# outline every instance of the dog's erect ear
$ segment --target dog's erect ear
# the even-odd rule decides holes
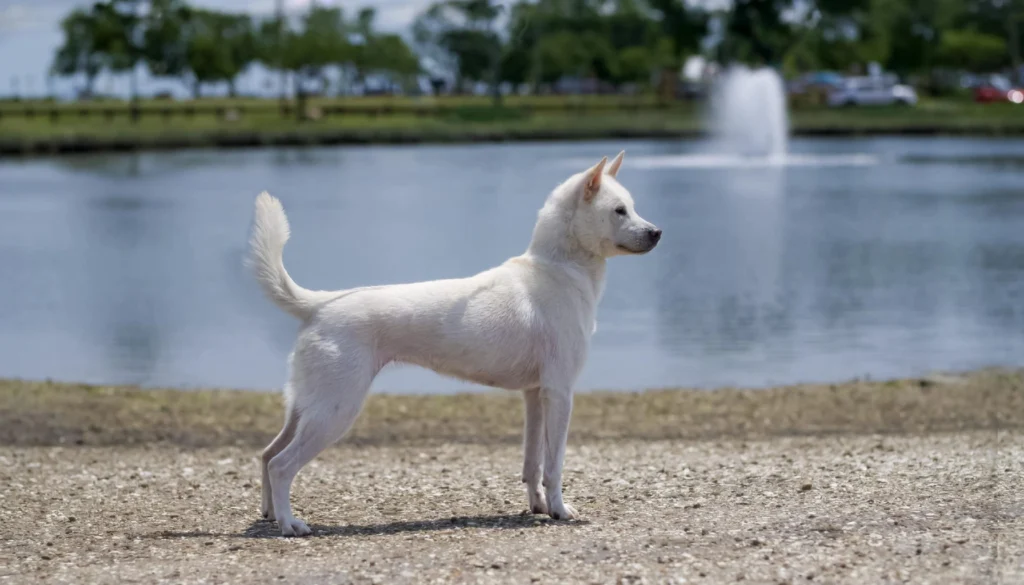
[[[616,177],[619,170],[623,161],[625,151],[623,150],[616,156],[608,166],[606,173],[613,178]]]
[[[601,182],[605,167],[607,163],[607,157],[603,157],[597,164],[586,172],[584,179],[583,190],[583,198],[585,202],[591,202],[600,190]]]

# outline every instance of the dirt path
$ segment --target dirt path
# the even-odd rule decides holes
[[[1024,490],[1019,489],[1024,472],[1024,433],[970,432],[911,438],[873,436],[781,439],[754,442],[660,441],[577,445],[569,451],[566,495],[581,510],[583,521],[562,523],[520,514],[526,500],[518,480],[519,453],[512,446],[335,447],[299,476],[294,496],[298,514],[316,528],[313,538],[280,539],[273,524],[257,520],[259,488],[256,460],[248,448],[0,448],[0,480],[3,484],[0,567],[6,582],[329,583],[515,582],[838,583],[1020,583],[1024,578]]]
[[[312,538],[280,539],[273,524],[259,520],[258,436],[226,433],[199,446],[168,438],[117,445],[114,430],[83,430],[76,436],[70,426],[87,408],[70,415],[55,402],[47,419],[27,401],[21,411],[11,389],[0,413],[5,434],[18,432],[10,426],[43,419],[66,434],[21,441],[8,440],[0,449],[0,583],[533,583],[1024,583],[1024,433],[1013,413],[986,422],[969,407],[934,430],[907,412],[890,420],[917,420],[917,431],[807,427],[803,433],[793,417],[786,432],[707,433],[661,432],[661,436],[629,436],[612,422],[599,429],[585,410],[567,456],[566,497],[582,513],[581,521],[559,522],[525,514],[519,446],[500,432],[479,431],[477,443],[459,439],[423,441],[367,434],[329,450],[299,475],[293,495],[296,513],[316,529]],[[982,395],[1005,408],[1018,405],[1024,386],[1019,375],[999,375],[1006,387]],[[874,401],[853,402],[845,420],[881,421]],[[187,431],[193,423],[171,407],[163,424]],[[942,383],[928,385],[937,404],[957,393]],[[736,412],[750,412],[748,401],[766,400],[761,396],[734,398]],[[749,416],[748,429],[766,427]],[[910,399],[892,387],[900,405]],[[822,413],[806,417],[820,423]]]

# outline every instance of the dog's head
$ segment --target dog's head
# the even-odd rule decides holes
[[[627,254],[643,254],[652,250],[659,242],[662,232],[656,226],[642,218],[636,211],[633,199],[630,193],[616,178],[624,157],[624,150],[610,163],[604,158],[593,167],[575,176],[566,186],[574,190],[573,197],[577,197],[576,208],[571,221],[571,233],[581,247],[598,256],[605,257]]]

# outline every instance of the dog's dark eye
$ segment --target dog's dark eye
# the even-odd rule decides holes
[[[627,215],[627,211],[625,207],[623,206],[618,206],[615,210],[616,215],[625,216]]]

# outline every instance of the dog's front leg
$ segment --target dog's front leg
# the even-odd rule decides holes
[[[562,472],[572,406],[572,392],[570,388],[545,388],[543,392],[544,422],[544,481],[548,510],[551,517],[564,520],[572,519],[577,516],[575,509],[563,501],[562,490]]]
[[[526,485],[529,501],[530,511],[535,514],[548,514],[548,509],[542,484],[544,453],[544,420],[543,407],[540,389],[536,388],[524,391],[525,411],[523,481]]]

